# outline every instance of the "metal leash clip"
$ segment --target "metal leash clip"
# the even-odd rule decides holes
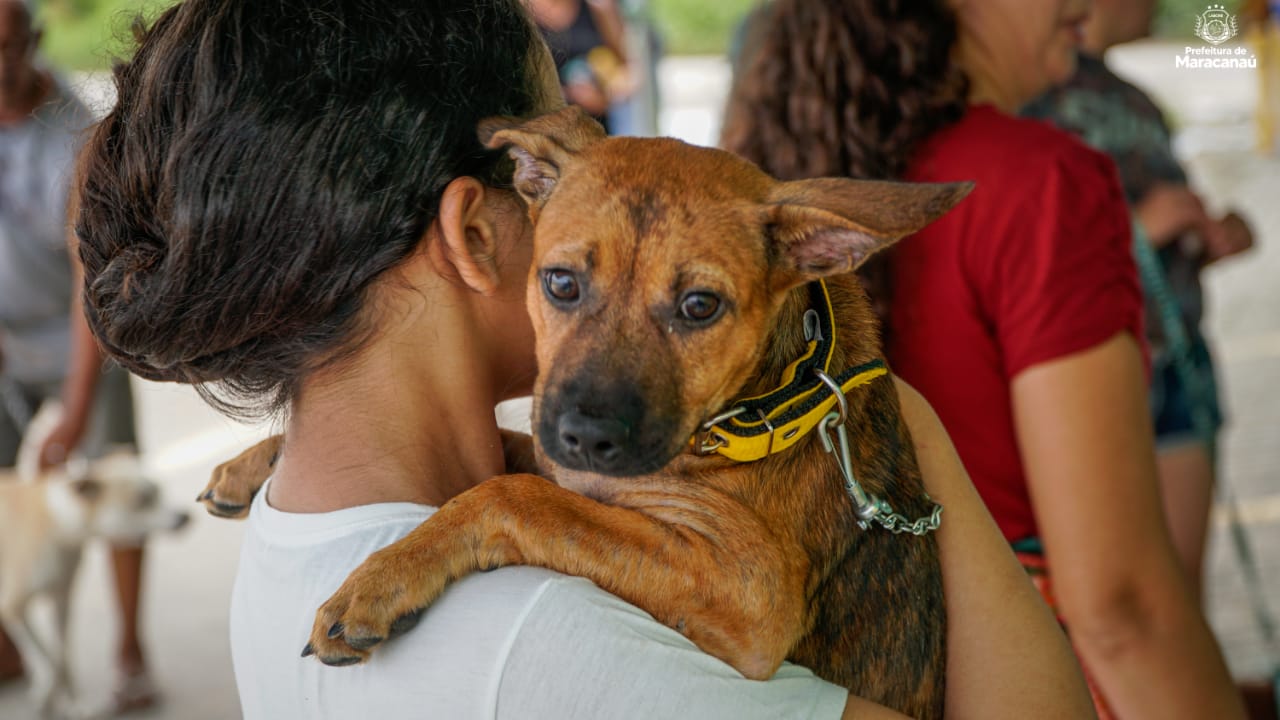
[[[867,493],[853,475],[847,432],[840,413],[833,411],[824,417],[819,424],[819,434],[824,450],[836,456],[837,464],[843,479],[846,490],[854,504],[855,515],[862,530],[869,530],[869,522],[885,511],[884,502]],[[838,455],[836,442],[832,439],[833,430],[838,443]]]
[[[847,492],[852,500],[858,525],[864,531],[869,529],[872,521],[897,535],[906,532],[919,537],[937,529],[941,522],[942,505],[935,503],[929,516],[912,521],[894,511],[887,501],[868,493],[857,480],[853,471],[847,431],[845,424],[847,407],[842,390],[837,386],[833,389],[839,401],[839,411],[832,411],[819,422],[819,436],[825,451],[835,456]],[[819,372],[819,377],[830,385],[829,379]]]

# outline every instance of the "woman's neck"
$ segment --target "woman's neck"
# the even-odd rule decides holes
[[[502,448],[493,411],[496,400],[484,349],[478,347],[465,312],[450,313],[438,308],[432,332],[398,333],[393,329],[375,338],[348,367],[326,370],[307,384],[294,406],[285,431],[285,443],[270,489],[271,506],[289,512],[321,512],[381,502],[411,502],[438,506],[460,492],[504,470]]]
[[[991,86],[989,87],[973,82],[968,101],[970,105],[991,105],[1008,114],[1016,114],[1024,103],[1017,100],[1011,95],[1003,92],[997,87]]]
[[[968,101],[970,105],[989,104],[1009,114],[1016,114],[1023,105],[1031,101],[1034,97],[1025,97],[1011,80],[1011,74],[1004,71],[995,55],[977,41],[962,35],[955,49],[955,58],[965,70],[970,82]]]

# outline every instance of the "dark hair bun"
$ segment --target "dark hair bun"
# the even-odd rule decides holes
[[[131,372],[152,380],[176,380],[172,373],[174,361],[155,352],[162,344],[153,329],[163,322],[154,317],[145,297],[154,272],[164,259],[164,249],[152,243],[140,242],[120,247],[116,255],[104,264],[84,293],[84,307],[91,326],[107,351]]]
[[[474,129],[485,116],[531,114],[539,85],[528,78],[536,34],[518,0],[187,0],[163,13],[150,29],[138,28],[135,58],[116,67],[117,107],[93,130],[82,153],[76,230],[85,271],[85,311],[92,330],[110,355],[143,378],[194,383],[216,407],[236,415],[258,415],[285,407],[308,372],[354,352],[369,333],[362,308],[370,283],[415,250],[438,210],[439,195],[448,182],[463,174],[498,183],[504,154],[480,147]],[[216,397],[203,384],[218,383]]]

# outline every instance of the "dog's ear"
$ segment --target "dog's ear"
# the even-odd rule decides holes
[[[973,189],[973,183],[927,184],[828,178],[778,183],[769,193],[765,219],[770,241],[775,247],[775,275],[780,286],[788,287],[817,278],[851,272],[873,254],[899,239],[919,230],[951,209]]]
[[[564,167],[584,148],[606,137],[603,127],[577,106],[568,106],[556,112],[528,120],[503,117],[486,119],[479,124],[480,142],[492,150],[507,146],[516,164],[513,185],[534,212],[540,209],[553,192]]]

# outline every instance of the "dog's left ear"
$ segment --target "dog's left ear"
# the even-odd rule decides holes
[[[766,215],[767,230],[776,250],[775,272],[780,286],[791,286],[817,278],[851,272],[874,253],[919,230],[951,209],[973,189],[973,183],[931,184],[821,178],[778,183],[769,194]]]
[[[536,214],[550,197],[565,167],[575,155],[588,146],[607,137],[603,127],[577,106],[568,106],[558,111],[529,120],[504,117],[486,119],[479,124],[479,140],[491,150],[509,146],[511,155],[516,163],[514,182],[515,188],[528,204],[532,213]]]

